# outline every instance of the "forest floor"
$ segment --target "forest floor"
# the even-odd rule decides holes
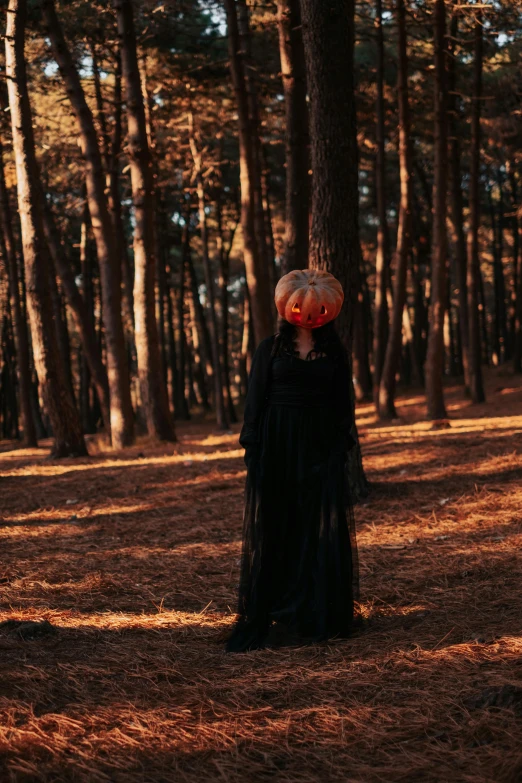
[[[103,453],[93,440],[90,459],[49,461],[46,448],[24,451],[4,442],[0,456],[0,739],[0,781],[138,782],[145,781],[277,781],[297,783],[428,781],[514,782],[522,778],[522,383],[501,368],[487,377],[488,405],[471,406],[457,386],[446,388],[451,428],[432,430],[424,418],[422,395],[400,397],[401,423],[377,424],[369,405],[359,406],[358,419],[371,496],[356,508],[363,610],[367,623],[352,639],[314,646],[267,649],[240,655],[225,655],[218,637],[231,625],[235,604],[245,472],[236,434],[216,435],[210,423],[179,424],[180,445],[158,448],[144,442],[122,453]],[[45,621],[50,625],[26,626],[19,621]]]

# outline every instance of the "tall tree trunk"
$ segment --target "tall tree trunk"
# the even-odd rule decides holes
[[[229,355],[229,298],[228,294],[229,276],[230,254],[235,234],[236,226],[231,230],[227,249],[225,247],[221,200],[221,189],[216,196],[216,219],[218,231],[217,240],[217,250],[219,269],[219,283],[221,314],[221,355],[223,359],[223,380],[228,418],[232,422],[238,422],[233,402],[231,388],[231,371]]]
[[[109,171],[110,142],[107,128],[107,124],[102,95],[100,73],[98,62],[96,47],[92,42],[90,47],[95,91],[95,96],[97,112],[97,119],[99,126],[102,145],[101,150],[105,165],[105,170]]]
[[[106,370],[103,363],[94,327],[94,322],[90,317],[84,300],[76,284],[74,272],[65,253],[52,213],[48,204],[44,204],[43,211],[43,225],[52,260],[63,285],[68,304],[81,340],[83,355],[89,366],[90,373],[98,395],[106,431],[110,436],[110,407],[109,384]]]
[[[157,313],[156,321],[157,323],[161,370],[164,376],[165,384],[167,384],[167,360],[166,337],[166,301],[167,293],[166,270],[165,248],[162,238],[162,219],[161,219],[163,204],[156,193],[155,204],[155,214],[156,218],[155,235],[155,254],[157,285],[157,301],[156,305]]]
[[[491,336],[491,350],[492,362],[494,366],[498,366],[501,362],[502,349],[501,349],[499,301],[498,290],[498,268],[499,264],[498,253],[497,230],[497,223],[491,185],[487,189],[487,196],[491,226],[491,233],[492,237],[491,246],[491,251],[493,262],[493,309],[490,332]]]
[[[66,313],[64,312],[63,299],[57,283],[56,273],[50,254],[49,243],[47,242],[46,252],[50,261],[48,269],[49,284],[53,313],[53,321],[57,336],[57,343],[62,356],[62,359],[66,374],[67,384],[73,399],[76,403],[72,376],[72,372],[69,335],[66,317]],[[42,223],[44,224],[44,213],[45,207],[42,199],[41,206]],[[44,238],[45,236],[45,226],[44,228]]]
[[[27,293],[27,306],[32,332],[34,357],[46,410],[52,426],[54,439],[53,455],[57,457],[86,455],[87,451],[74,399],[68,387],[66,370],[58,345],[57,335],[53,323],[52,305],[49,287],[51,264],[44,236],[42,221],[39,175],[35,153],[31,111],[29,99],[24,51],[25,27],[27,15],[26,0],[9,0],[6,35],[6,66],[18,192],[18,203],[21,225]]]
[[[450,49],[448,61],[448,103],[449,137],[449,218],[452,234],[453,254],[455,262],[456,282],[458,293],[459,312],[458,317],[464,376],[465,394],[470,394],[469,359],[469,326],[467,288],[467,267],[466,244],[463,221],[463,205],[461,165],[461,147],[458,123],[459,107],[459,100],[456,93],[456,41],[458,34],[458,15],[454,12],[451,19],[450,30]]]
[[[270,203],[270,171],[266,154],[265,148],[261,147],[262,159],[261,187],[263,211],[265,222],[265,231],[266,253],[269,275],[269,280],[270,290],[274,291],[278,281],[278,276],[275,261],[276,254],[272,218],[272,211]],[[272,306],[274,322],[277,318],[277,310],[275,304],[275,300],[272,300]]]
[[[167,249],[165,243],[165,225],[164,206],[162,196],[157,185],[158,178],[157,169],[153,158],[153,190],[152,194],[154,222],[153,230],[154,236],[154,252],[156,283],[156,320],[158,336],[161,369],[164,375],[165,385],[167,385],[167,360],[166,337],[166,299],[167,293],[166,270],[166,263]],[[151,155],[155,155],[155,146],[151,146]],[[144,96],[146,95],[144,87]]]
[[[16,363],[19,388],[20,406],[24,442],[28,447],[37,446],[36,428],[32,412],[30,393],[31,381],[29,339],[27,323],[22,310],[20,294],[17,253],[13,231],[12,217],[9,196],[5,181],[2,146],[0,142],[0,218],[3,246],[3,254],[5,258],[8,283],[9,301],[16,351]]]
[[[510,216],[510,225],[512,236],[512,270],[509,295],[510,304],[509,313],[509,358],[513,360],[514,354],[515,342],[516,301],[517,297],[518,275],[519,241],[518,222],[517,212],[518,210],[518,190],[517,181],[514,168],[511,161],[506,161],[506,168],[509,180],[511,193]]]
[[[428,314],[429,306],[429,299],[427,295],[429,280],[426,280],[422,271],[429,266],[429,250],[431,246],[431,233],[428,227],[424,225],[421,212],[421,205],[419,199],[415,197],[415,188],[412,186],[412,218],[413,232],[412,255],[410,268],[412,287],[414,294],[414,342],[419,371],[419,379],[421,387],[425,385],[424,371],[427,337],[429,330]]]
[[[443,389],[444,361],[444,316],[446,303],[447,253],[446,219],[447,206],[447,86],[445,57],[446,35],[445,0],[435,0],[434,19],[435,96],[434,107],[435,122],[434,131],[434,166],[432,247],[430,321],[430,326],[426,364],[426,385],[428,416],[433,420],[446,419],[446,413]]]
[[[284,251],[282,262],[282,274],[294,270],[308,267],[309,219],[310,204],[309,145],[306,70],[302,33],[299,0],[277,0],[279,45],[283,90],[285,98],[285,157],[286,179]]]
[[[192,113],[190,119],[190,144],[194,165],[198,203],[198,212],[202,251],[202,258],[205,277],[206,295],[208,306],[210,329],[210,337],[212,361],[214,372],[214,402],[218,428],[228,430],[230,425],[228,421],[227,412],[225,407],[221,361],[219,346],[219,332],[217,320],[214,281],[209,254],[208,243],[208,233],[205,206],[205,195],[203,179],[203,169],[202,156],[197,146]],[[188,226],[186,230],[188,236]]]
[[[16,378],[15,363],[16,363],[14,338],[11,320],[9,314],[9,306],[8,283],[6,271],[3,267],[4,255],[0,261],[0,351],[0,368],[0,404],[1,436],[6,439],[19,439],[18,418],[18,408],[16,390]],[[4,243],[0,239],[0,247]]]
[[[116,57],[114,80],[114,117],[113,132],[110,147],[109,170],[109,206],[114,232],[116,258],[121,259],[123,290],[122,304],[127,332],[133,339],[134,323],[133,271],[132,269],[122,212],[121,195],[120,159],[122,143],[122,119],[121,52],[118,46]]]
[[[394,264],[395,268],[393,306],[390,332],[385,357],[379,392],[378,411],[380,417],[396,417],[395,404],[396,378],[400,360],[402,340],[402,329],[406,299],[408,261],[411,252],[412,232],[411,210],[412,206],[412,164],[408,86],[407,38],[406,29],[406,12],[404,0],[397,0],[398,50],[398,88],[399,132],[400,194],[399,220]]]
[[[272,260],[269,255],[269,244],[267,236],[267,225],[263,199],[263,187],[262,183],[263,169],[263,153],[260,134],[259,104],[258,99],[255,70],[253,66],[249,12],[246,0],[236,0],[239,37],[241,49],[245,66],[245,82],[249,120],[249,132],[252,149],[252,175],[251,179],[254,216],[254,227],[259,255],[267,269],[270,275]],[[272,303],[274,318],[276,312],[274,303]]]
[[[114,448],[121,448],[132,443],[134,439],[134,420],[131,400],[129,376],[121,311],[121,269],[120,260],[116,254],[113,229],[105,192],[103,165],[92,113],[86,101],[81,82],[55,11],[54,0],[42,0],[42,7],[54,56],[65,83],[70,101],[79,126],[81,147],[85,160],[85,171],[88,202],[99,265],[103,300],[103,316],[110,391],[111,419],[111,437]]]
[[[241,338],[241,344],[239,364],[240,386],[240,392],[242,397],[246,397],[248,389],[248,380],[251,367],[252,351],[252,346],[251,313],[248,292],[248,288],[245,286],[243,301],[243,313],[241,321],[243,326]]]
[[[451,282],[449,274],[446,281],[447,286],[446,293],[447,307],[445,312],[444,327],[445,363],[445,373],[451,376],[455,377],[459,375],[459,358],[457,354],[454,336],[454,328],[452,316],[451,299]]]
[[[353,350],[352,354],[354,385],[354,389],[356,401],[360,402],[367,401],[372,399],[372,378],[370,366],[369,349],[369,337],[367,327],[367,316],[371,317],[371,309],[368,313],[367,303],[364,295],[360,292],[354,317],[353,328]]]
[[[513,368],[514,373],[522,373],[522,217],[521,208],[517,207],[518,252],[516,263],[517,267],[516,278],[515,310],[514,319],[514,325]]]
[[[360,250],[358,226],[358,163],[353,74],[354,32],[354,0],[340,0],[325,13],[322,0],[301,0],[303,31],[309,95],[312,177],[312,218],[309,255],[311,267],[329,271],[338,278],[345,292],[345,304],[338,319],[340,335],[351,356],[353,324],[353,313],[357,291],[357,272],[360,261]],[[368,493],[359,445],[349,452],[348,467],[351,490],[355,499]],[[352,387],[350,404],[355,410],[355,395]],[[358,439],[354,416],[353,435]]]
[[[125,91],[128,128],[128,147],[134,208],[134,257],[135,271],[134,294],[135,335],[141,396],[149,435],[168,441],[176,441],[174,426],[170,415],[166,386],[161,368],[160,350],[155,312],[154,207],[152,165],[147,136],[145,112],[138,64],[133,12],[131,0],[114,0],[121,49],[123,82]]]
[[[179,395],[180,402],[179,409],[183,411],[183,418],[190,419],[190,408],[189,399],[191,386],[193,385],[194,375],[197,375],[196,382],[199,388],[202,405],[205,411],[211,409],[208,397],[208,390],[201,360],[198,367],[202,372],[195,373],[195,367],[191,362],[187,347],[185,324],[185,296],[187,275],[192,264],[190,221],[188,216],[187,218],[182,239],[182,256],[180,270],[179,284],[176,299],[179,341],[178,339],[179,373],[180,380]],[[193,333],[197,335],[198,331],[196,327]],[[202,307],[200,316],[204,318]]]
[[[194,309],[194,319],[199,335],[199,342],[201,355],[204,365],[206,378],[212,378],[214,371],[212,363],[212,355],[210,333],[199,294],[199,284],[191,253],[188,253],[186,260],[186,264],[188,271],[188,280],[190,287],[192,305]]]
[[[167,320],[166,324],[167,332],[167,374],[170,381],[171,403],[175,418],[179,418],[178,403],[177,397],[179,385],[179,378],[177,354],[175,339],[174,324],[174,309],[172,303],[172,294],[169,277],[167,275],[166,286],[166,302]]]
[[[244,262],[252,309],[252,319],[255,337],[258,342],[273,333],[273,305],[269,282],[269,270],[265,259],[258,246],[256,230],[255,209],[256,174],[254,141],[251,130],[248,93],[245,69],[245,58],[242,50],[238,22],[236,0],[224,0],[227,17],[230,70],[238,109],[241,197],[241,218]]]
[[[187,383],[188,387],[187,394],[189,408],[198,404],[198,400],[195,389],[194,368],[192,357],[192,347],[189,341],[189,334],[187,331],[183,331],[182,335],[184,348],[186,354],[187,360],[186,364],[187,368]]]
[[[354,315],[353,328],[353,368],[354,388],[356,400],[360,402],[372,400],[372,377],[370,365],[370,346],[372,341],[371,322],[372,311],[368,285],[363,262],[361,257],[357,278],[357,303]]]
[[[519,191],[514,169],[510,168],[510,176],[513,198],[513,289],[512,300],[513,304],[512,327],[512,353],[513,371],[517,374],[522,372],[522,212],[519,202]]]
[[[169,263],[169,272],[166,291],[167,301],[167,332],[169,364],[171,370],[172,390],[172,402],[176,419],[190,420],[190,414],[185,391],[186,361],[183,338],[184,326],[184,315],[183,310],[185,286],[185,255],[182,253],[178,291],[176,292],[173,283],[173,267]],[[174,328],[176,321],[178,326],[179,342],[177,348]]]
[[[382,0],[376,0],[376,12],[375,23],[377,50],[377,66],[376,73],[377,89],[376,112],[376,191],[378,226],[377,231],[376,272],[374,313],[373,350],[373,379],[374,399],[378,408],[379,387],[384,361],[389,329],[389,316],[387,302],[387,291],[389,271],[389,243],[385,192],[386,188],[385,175],[385,123],[384,100],[384,40],[382,24]]]
[[[497,226],[497,252],[495,257],[497,262],[496,292],[498,319],[500,328],[501,350],[501,360],[506,361],[509,357],[508,314],[506,302],[506,286],[503,263],[505,226],[504,209],[504,199],[503,176],[502,172],[499,167],[498,172],[499,204]]]
[[[82,299],[84,303],[86,320],[92,330],[96,351],[101,355],[95,329],[94,314],[93,278],[92,257],[89,238],[90,224],[90,218],[86,199],[85,198],[81,223],[80,236],[80,267],[82,282]],[[79,359],[80,369],[80,411],[84,432],[91,433],[96,431],[94,413],[91,398],[91,375],[89,366],[84,352],[80,346],[80,355]]]
[[[167,366],[165,336],[166,265],[165,256],[164,233],[163,201],[158,183],[158,166],[155,129],[153,119],[153,99],[149,87],[147,67],[147,55],[142,55],[139,61],[140,77],[144,106],[147,138],[150,152],[152,177],[153,184],[151,193],[152,207],[154,218],[153,232],[154,236],[154,253],[156,269],[156,316],[162,368],[167,384],[166,370]]]
[[[203,347],[203,340],[202,331],[200,327],[200,315],[197,308],[198,297],[197,288],[194,291],[193,280],[193,265],[190,257],[189,262],[183,270],[189,275],[189,290],[187,298],[188,299],[191,336],[191,343],[193,362],[193,376],[199,395],[198,401],[206,411],[210,410],[210,406],[208,390],[208,383],[206,369],[205,351]]]
[[[480,277],[478,234],[480,215],[479,180],[481,135],[480,127],[482,84],[482,26],[480,17],[476,20],[474,32],[474,67],[471,121],[471,159],[469,189],[469,227],[467,239],[467,281],[469,332],[469,366],[471,399],[475,403],[483,402],[485,398],[482,376],[479,310],[479,291],[481,283]]]

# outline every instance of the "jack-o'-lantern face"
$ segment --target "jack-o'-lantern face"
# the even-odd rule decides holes
[[[289,322],[297,326],[312,329],[317,328],[336,318],[340,311],[344,300],[344,295],[341,284],[334,276],[327,272],[311,269],[294,270],[283,276],[279,281],[275,290],[275,302],[279,315]]]

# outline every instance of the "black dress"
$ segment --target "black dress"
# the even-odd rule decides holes
[[[227,650],[238,652],[263,646],[274,620],[293,634],[308,640],[320,640],[349,634],[354,619],[354,601],[359,596],[353,519],[345,474],[345,463],[348,450],[354,443],[350,433],[352,418],[349,396],[349,369],[347,363],[324,356],[306,360],[290,355],[272,356],[274,340],[272,336],[260,343],[253,358],[240,443],[244,447],[247,470],[238,610],[239,617],[227,642]]]

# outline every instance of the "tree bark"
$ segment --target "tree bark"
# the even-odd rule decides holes
[[[238,22],[236,0],[224,0],[227,17],[230,70],[237,103],[239,123],[238,129],[240,158],[241,206],[241,218],[244,262],[251,303],[253,326],[257,343],[273,333],[273,305],[269,282],[269,271],[265,257],[261,252],[257,242],[255,211],[256,200],[255,193],[259,184],[256,180],[255,152],[250,117],[248,92],[246,79],[244,54],[242,50]]]
[[[306,69],[302,36],[299,0],[278,0],[278,28],[282,83],[285,100],[285,164],[286,174],[284,251],[281,266],[282,275],[294,269],[307,268],[308,262],[310,195],[308,111],[306,96],[307,91],[306,78]]]
[[[499,193],[498,214],[495,220],[496,228],[496,235],[494,259],[495,265],[495,298],[496,304],[495,313],[499,331],[500,352],[499,353],[499,362],[505,362],[509,357],[508,315],[506,303],[506,284],[504,274],[503,262],[505,225],[504,212],[504,199],[503,176],[499,168],[497,178]]]
[[[231,229],[228,247],[225,247],[221,198],[221,188],[216,196],[216,218],[218,234],[217,239],[217,251],[219,270],[219,285],[221,312],[221,355],[223,360],[222,371],[227,414],[230,422],[237,423],[237,417],[233,401],[231,389],[231,371],[229,355],[229,297],[228,293],[229,277],[230,256],[237,224]]]
[[[190,144],[194,165],[198,203],[199,226],[201,239],[203,265],[205,277],[206,295],[208,306],[210,329],[210,338],[212,361],[214,373],[214,402],[217,424],[220,429],[227,431],[230,427],[224,400],[224,387],[222,375],[222,365],[219,347],[219,332],[217,318],[214,282],[208,247],[208,233],[205,206],[205,195],[203,179],[203,169],[202,156],[197,146],[195,135],[193,117],[190,113]]]
[[[510,281],[509,292],[509,357],[511,361],[514,357],[515,339],[516,303],[517,294],[518,274],[519,238],[517,210],[518,212],[518,189],[514,166],[512,165],[511,161],[506,161],[506,170],[507,170],[511,193],[510,208],[510,225],[512,236],[512,272]]]
[[[125,324],[129,338],[133,342],[134,320],[133,274],[122,212],[121,193],[120,159],[122,143],[122,118],[121,53],[118,46],[116,60],[114,79],[114,121],[112,137],[110,146],[109,169],[109,206],[114,232],[116,258],[121,259],[121,264],[123,287],[123,296],[122,301]]]
[[[24,257],[28,312],[31,326],[34,357],[46,410],[52,426],[54,439],[53,456],[58,457],[88,455],[78,414],[72,394],[68,387],[66,369],[59,348],[53,321],[52,305],[49,287],[51,264],[44,236],[41,209],[39,174],[35,153],[31,111],[28,90],[24,49],[25,29],[27,9],[26,0],[9,0],[6,35],[6,66],[18,192],[18,205],[20,217]]]
[[[469,330],[469,360],[470,392],[473,403],[485,402],[485,396],[482,377],[479,308],[479,291],[481,283],[480,276],[478,234],[480,215],[479,181],[481,136],[480,127],[482,84],[482,24],[479,16],[476,21],[474,31],[474,66],[471,120],[471,156],[469,190],[469,227],[467,239],[467,283]]]
[[[20,407],[24,444],[29,447],[37,445],[36,429],[32,411],[30,392],[31,382],[29,339],[27,323],[22,310],[18,271],[18,260],[13,229],[11,209],[9,201],[9,194],[6,186],[3,159],[3,150],[0,142],[0,221],[3,240],[3,246],[8,284],[9,303],[13,329],[16,352],[16,363],[19,389]]]
[[[187,387],[188,385],[187,395],[189,408],[198,404],[198,400],[195,389],[194,368],[192,357],[192,347],[189,341],[189,334],[187,331],[183,331],[182,335],[183,339],[184,350],[187,358],[186,367],[187,365]]]
[[[43,206],[43,225],[52,260],[62,283],[69,307],[81,340],[83,355],[88,364],[91,376],[97,392],[102,412],[103,421],[107,433],[110,437],[110,407],[109,384],[106,370],[103,364],[93,322],[89,315],[83,298],[76,284],[74,273],[67,257],[48,203]]]
[[[270,290],[274,291],[278,281],[278,276],[275,261],[275,247],[272,217],[272,211],[270,201],[270,172],[265,149],[261,147],[262,161],[261,186],[263,211],[265,222],[265,231],[266,253],[269,275],[269,282]],[[272,301],[272,312],[274,323],[277,318],[277,311],[274,298]]]
[[[195,279],[195,272],[190,254],[184,267],[184,271],[188,276],[189,291],[187,299],[188,299],[192,349],[194,365],[193,368],[193,375],[199,394],[199,401],[206,412],[211,408],[209,400],[208,385],[207,363],[206,359],[207,353],[204,343],[205,343],[202,325],[202,321],[204,318],[198,293],[197,282]]]
[[[95,328],[94,313],[93,279],[92,258],[89,233],[90,229],[90,218],[86,198],[84,202],[80,232],[80,268],[82,283],[82,299],[84,303],[86,318],[93,332],[96,350],[101,355]],[[92,433],[96,431],[96,426],[92,396],[91,374],[86,357],[80,345],[79,363],[80,367],[80,397],[79,404],[83,427],[85,432]]]
[[[353,324],[353,372],[355,397],[358,402],[372,400],[372,376],[370,366],[370,347],[372,340],[371,326],[372,322],[372,314],[370,296],[363,262],[361,257],[357,278],[357,301]]]
[[[177,294],[177,311],[179,340],[178,345],[180,384],[180,410],[183,397],[183,409],[185,418],[190,418],[190,406],[189,401],[190,391],[195,375],[199,390],[202,404],[204,410],[210,410],[211,406],[209,402],[207,385],[202,363],[195,360],[192,365],[188,350],[188,342],[186,338],[185,321],[185,296],[187,276],[192,265],[191,242],[190,222],[187,218],[182,239],[182,255],[180,271],[179,286]],[[193,336],[199,334],[196,327],[193,332]],[[203,310],[201,306],[201,317],[204,318]]]
[[[495,202],[493,198],[492,187],[488,188],[488,197],[492,234],[492,247],[494,294],[494,303],[492,323],[492,359],[495,366],[499,365],[507,358],[506,351],[508,346],[507,333],[507,322],[506,293],[504,275],[502,263],[503,251],[503,190],[500,182],[499,184],[500,198],[497,212]]]
[[[156,317],[162,369],[167,385],[167,365],[165,335],[166,266],[165,259],[163,202],[159,188],[158,161],[155,129],[153,119],[153,108],[154,102],[148,85],[147,56],[143,54],[139,60],[140,79],[144,105],[146,131],[151,160],[152,184],[151,196],[154,218],[153,225],[154,247],[154,254],[156,269]]]
[[[514,322],[513,355],[513,371],[516,373],[522,373],[522,215],[518,207],[517,212],[518,250],[516,262],[517,267]]]
[[[510,167],[510,177],[513,196],[513,290],[513,301],[512,352],[513,372],[517,374],[522,373],[522,210],[519,204],[519,190],[515,177],[515,173]]]
[[[210,334],[202,303],[199,294],[199,284],[191,253],[188,253],[186,260],[186,264],[188,271],[188,281],[190,286],[192,305],[194,308],[195,321],[199,335],[199,342],[202,359],[205,367],[205,373],[207,378],[212,378],[214,373],[212,361],[212,354]]]
[[[435,0],[434,19],[435,98],[434,105],[435,124],[434,129],[434,167],[431,278],[430,324],[426,365],[426,386],[428,415],[431,420],[446,419],[446,414],[443,389],[444,361],[444,316],[446,304],[447,254],[446,220],[447,212],[447,86],[445,57],[446,35],[445,0]]]
[[[103,165],[92,113],[86,101],[82,86],[57,16],[53,0],[42,0],[42,7],[54,56],[65,84],[70,101],[79,126],[81,147],[85,160],[86,187],[93,232],[96,244],[103,299],[103,314],[110,392],[111,418],[111,437],[114,448],[121,448],[132,443],[134,439],[134,421],[130,391],[130,384],[121,311],[121,267],[114,241],[113,227],[105,193]]]
[[[5,256],[3,254],[0,263],[0,350],[0,408],[1,436],[5,439],[19,439],[18,417],[18,407],[16,391],[16,351],[12,326],[9,311],[9,304],[8,283],[6,271],[3,266]],[[4,242],[0,240],[0,247]]]
[[[136,38],[131,0],[114,0],[121,49],[123,81],[126,101],[128,129],[128,147],[135,221],[134,232],[134,263],[135,267],[134,298],[135,336],[141,397],[149,435],[165,441],[176,441],[173,422],[170,415],[166,385],[161,370],[161,359],[155,311],[154,208],[152,164],[147,136],[144,104],[137,58]]]
[[[269,253],[269,243],[267,233],[267,223],[263,197],[263,176],[264,158],[260,134],[259,104],[252,53],[249,11],[246,0],[236,0],[239,37],[241,51],[243,56],[249,125],[249,132],[252,151],[251,161],[252,165],[251,176],[254,218],[254,227],[259,255],[269,274],[269,283],[274,282],[270,277],[273,261]],[[274,318],[276,313],[275,304],[272,303]]]
[[[243,328],[241,338],[241,349],[239,363],[240,385],[240,391],[242,398],[246,397],[248,386],[248,379],[250,370],[251,362],[250,346],[251,342],[251,321],[250,308],[248,294],[248,288],[245,287],[243,302],[243,313],[242,322]]]
[[[458,123],[459,103],[456,91],[456,58],[455,49],[458,32],[458,15],[454,12],[451,19],[450,30],[450,49],[448,63],[448,106],[449,128],[449,217],[452,234],[453,253],[455,261],[456,283],[458,290],[458,297],[459,309],[458,317],[464,376],[465,394],[470,394],[469,359],[469,325],[467,291],[467,267],[466,244],[463,221],[463,205],[461,165],[461,147]]]
[[[309,96],[312,179],[312,217],[309,254],[310,266],[331,272],[340,281],[345,293],[345,302],[338,319],[339,333],[350,355],[352,347],[353,317],[357,288],[357,272],[360,260],[360,250],[358,226],[358,160],[353,75],[354,33],[354,0],[340,0],[325,13],[323,0],[301,0],[302,21]],[[349,452],[348,469],[351,490],[355,499],[367,495],[368,487],[362,464],[359,443]],[[355,413],[355,395],[352,385],[350,405]],[[358,440],[354,414],[353,436]]]
[[[190,420],[190,416],[186,393],[186,360],[183,337],[184,329],[184,314],[183,310],[185,287],[185,254],[183,250],[180,265],[178,292],[176,292],[173,283],[173,269],[169,264],[169,274],[167,278],[167,330],[169,361],[172,383],[172,402],[176,419]],[[177,319],[179,342],[177,348],[174,326]]]
[[[382,0],[376,0],[376,10],[375,25],[377,49],[377,61],[376,76],[377,88],[376,111],[376,192],[378,227],[377,232],[375,296],[374,305],[373,356],[373,394],[377,409],[379,406],[379,389],[389,331],[389,315],[387,301],[387,291],[389,271],[389,242],[386,210],[385,153],[384,77],[384,40],[382,24]]]
[[[406,301],[407,273],[412,240],[412,222],[411,218],[412,196],[412,166],[410,120],[408,88],[408,73],[406,15],[404,0],[397,0],[398,50],[398,93],[399,129],[400,200],[398,230],[394,264],[395,270],[392,319],[379,391],[378,408],[379,417],[392,418],[396,416],[395,405],[396,377],[400,361],[402,341],[402,331]]]
[[[64,307],[63,298],[57,282],[56,272],[50,255],[49,243],[47,243],[47,252],[50,262],[48,268],[49,287],[51,298],[53,313],[53,321],[57,337],[57,343],[62,356],[63,365],[65,369],[67,382],[68,387],[74,401],[76,402],[72,376],[72,372],[70,346],[70,341],[67,322],[67,317]],[[41,210],[42,218],[42,222],[45,223],[44,218],[45,209],[42,195]],[[44,238],[45,236],[45,224],[44,226]]]
[[[109,171],[110,142],[107,127],[107,122],[103,103],[103,99],[97,54],[95,44],[92,42],[90,48],[91,52],[93,76],[94,80],[95,96],[97,112],[97,120],[99,125],[102,144],[101,150],[105,166],[106,173]]]
[[[425,383],[424,371],[427,337],[429,329],[428,315],[429,305],[429,299],[426,295],[427,281],[423,276],[423,268],[429,267],[429,252],[431,245],[431,234],[423,223],[420,202],[415,196],[415,188],[412,186],[412,215],[413,235],[412,256],[410,268],[414,298],[414,342],[419,372],[420,385],[424,387]]]

